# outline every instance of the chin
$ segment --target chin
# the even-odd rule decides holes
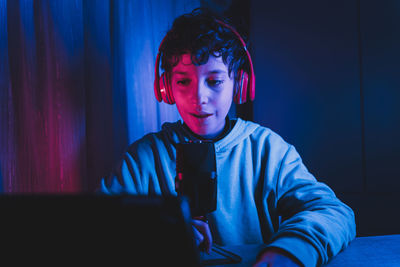
[[[192,130],[195,134],[205,137],[203,136],[208,136],[213,134],[208,131],[203,129],[199,129],[197,128],[196,130]]]

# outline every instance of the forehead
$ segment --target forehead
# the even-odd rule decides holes
[[[228,69],[227,65],[223,62],[223,60],[221,56],[217,57],[210,55],[208,60],[205,64],[199,65],[194,65],[191,59],[191,55],[189,54],[183,54],[180,58],[179,62],[178,63],[172,70],[173,73],[186,72],[220,72],[224,72],[228,73]]]

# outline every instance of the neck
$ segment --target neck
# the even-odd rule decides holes
[[[225,124],[223,130],[218,134],[214,136],[202,136],[195,133],[184,123],[183,125],[185,129],[189,131],[191,135],[192,135],[197,139],[204,141],[210,141],[215,142],[222,139],[224,137],[230,132],[233,125],[231,125],[231,122],[228,116],[225,119]]]

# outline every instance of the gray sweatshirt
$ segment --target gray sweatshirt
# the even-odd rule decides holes
[[[301,158],[293,146],[284,141],[281,137],[269,129],[252,122],[237,119],[233,128],[225,137],[215,143],[217,170],[217,209],[208,216],[210,226],[214,242],[220,245],[234,245],[263,243],[286,250],[301,261],[306,266],[316,266],[324,263],[344,249],[356,236],[354,213],[349,207],[339,200],[327,185],[316,180],[303,164]],[[112,175],[101,180],[101,192],[108,194],[119,194],[123,193],[136,194],[176,195],[174,182],[176,174],[176,143],[196,139],[185,129],[180,121],[173,123],[166,123],[160,132],[148,134],[130,146]]]

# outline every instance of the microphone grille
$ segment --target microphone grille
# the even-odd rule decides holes
[[[181,143],[177,144],[176,159],[176,170],[178,174],[183,172],[187,173],[194,172],[215,172],[216,170],[215,148],[213,142],[191,142],[187,143]]]

